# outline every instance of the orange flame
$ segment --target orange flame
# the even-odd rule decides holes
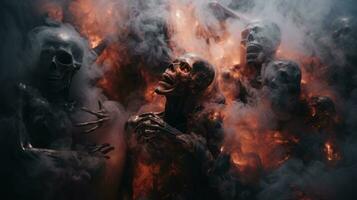
[[[218,68],[239,64],[240,61],[239,52],[239,34],[230,34],[226,28],[224,22],[218,22],[209,26],[204,23],[203,19],[198,16],[196,8],[193,6],[192,2],[188,3],[187,2],[171,1],[170,4],[170,14],[169,23],[172,29],[171,34],[171,39],[173,42],[173,50],[175,55],[179,55],[183,52],[193,52],[201,56],[217,66]]]
[[[341,159],[341,155],[340,152],[338,152],[336,145],[333,141],[329,140],[325,142],[323,151],[325,152],[326,157],[327,161],[332,162],[336,162],[340,160]]]
[[[134,174],[133,185],[133,199],[139,199],[140,197],[144,197],[151,193],[154,188],[155,184],[154,182],[155,178],[155,174],[158,174],[158,168],[160,166],[154,165],[145,164],[141,162],[137,164],[134,170]]]
[[[69,6],[69,10],[74,18],[74,22],[77,27],[82,34],[88,38],[91,47],[97,46],[101,40],[103,40],[106,36],[114,34],[118,30],[117,23],[116,23],[121,16],[118,12],[114,1],[107,1],[103,2],[94,0],[73,0]]]
[[[233,135],[227,139],[222,149],[223,150],[231,153],[232,162],[236,168],[239,175],[248,182],[254,182],[258,181],[259,175],[262,172],[266,172],[277,168],[287,161],[290,157],[292,147],[299,142],[299,138],[292,134],[275,130],[270,130],[266,127],[263,127],[261,120],[258,115],[262,113],[243,111],[241,112],[245,112],[244,117],[231,119],[225,119],[224,123],[229,124],[234,124]]]

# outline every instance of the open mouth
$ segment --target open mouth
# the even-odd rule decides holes
[[[247,46],[247,53],[260,53],[258,52],[262,51],[262,46],[258,44],[253,43],[249,43]]]
[[[246,56],[247,64],[252,64],[259,63],[260,56],[259,58],[260,53],[264,50],[263,49],[262,46],[258,44],[253,43],[249,43],[247,46],[246,51],[247,55]]]

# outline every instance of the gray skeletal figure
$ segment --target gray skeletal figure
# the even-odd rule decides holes
[[[73,27],[67,24],[62,25],[58,24],[53,26],[43,26],[35,28],[29,33],[30,43],[30,50],[34,52],[33,69],[33,73],[29,74],[36,80],[30,80],[32,87],[38,88],[42,95],[51,102],[62,103],[68,102],[70,86],[74,75],[76,74],[83,64],[84,55],[87,47],[86,42]]]
[[[318,41],[319,47],[316,51],[322,52],[322,57],[323,61],[327,63],[328,72],[328,76],[329,82],[339,87],[337,88],[342,94],[344,98],[348,98],[354,92],[350,92],[356,87],[356,70],[355,66],[357,62],[357,54],[355,50],[357,47],[357,21],[355,17],[346,15],[345,16],[341,16],[332,21],[332,23],[327,30],[327,34],[319,35],[314,39]]]
[[[251,80],[259,81],[260,72],[263,65],[275,59],[276,53],[281,42],[281,33],[280,29],[277,24],[267,21],[256,21],[248,24],[242,32],[241,35],[241,51],[240,49],[241,64],[244,72]]]
[[[240,56],[241,63],[239,65],[233,66],[222,72],[222,77],[225,82],[224,84],[229,84],[229,87],[234,88],[234,95],[237,100],[244,103],[255,104],[255,98],[263,86],[263,79],[262,69],[276,61],[276,54],[281,42],[281,31],[279,27],[276,23],[264,20],[248,22],[246,26],[241,33]],[[242,75],[241,77],[237,78],[231,75],[237,73]]]
[[[312,106],[301,101],[301,81],[302,73],[299,65],[293,61],[277,59],[276,54],[281,42],[281,31],[278,25],[269,21],[261,20],[259,21],[253,21],[247,24],[241,35],[240,53],[241,63],[237,66],[235,66],[226,71],[223,71],[222,76],[226,83],[224,84],[233,84],[236,88],[236,99],[244,103],[256,104],[256,97],[260,94],[266,94],[271,103],[272,110],[275,112],[277,119],[285,121],[291,119],[291,114],[299,111],[306,110],[305,116],[307,116]],[[340,23],[340,25],[335,34],[345,35],[349,28],[348,22]],[[231,76],[235,73],[239,73],[243,75],[237,79]],[[308,103],[319,96],[316,96],[304,100]],[[332,101],[329,97],[323,97],[327,98]],[[261,89],[265,92],[261,93]]]
[[[128,142],[132,160],[127,161],[132,164],[128,168],[133,169],[137,162],[143,159],[138,152],[145,152],[144,160],[148,163],[155,163],[160,165],[160,172],[155,175],[157,183],[161,184],[153,187],[153,191],[142,198],[173,199],[205,199],[218,198],[219,192],[212,194],[213,191],[218,191],[215,185],[206,185],[201,183],[212,183],[220,178],[217,174],[224,174],[226,171],[220,168],[227,165],[222,163],[230,162],[225,155],[216,154],[214,148],[218,148],[221,137],[213,136],[207,133],[219,131],[220,127],[213,128],[205,131],[194,126],[202,125],[200,121],[207,121],[199,119],[197,113],[201,113],[204,109],[204,102],[223,104],[224,101],[218,91],[215,90],[215,78],[216,74],[215,67],[203,59],[193,54],[184,54],[173,61],[162,75],[162,77],[156,89],[156,93],[166,97],[165,111],[159,113],[151,112],[130,117],[126,124],[126,128],[129,138],[134,138],[134,142]],[[178,173],[175,175],[169,175],[173,166]],[[211,120],[210,123],[220,124],[219,120]],[[136,177],[128,177],[132,180]],[[197,193],[196,189],[202,191]],[[212,181],[204,182],[209,179]]]
[[[114,148],[108,144],[85,144],[73,143],[73,136],[76,132],[71,114],[76,110],[80,110],[70,99],[69,92],[73,77],[85,62],[87,52],[91,52],[93,62],[98,54],[97,49],[90,50],[86,44],[86,40],[81,37],[72,26],[65,24],[53,24],[49,26],[36,27],[30,34],[30,48],[33,58],[31,65],[30,72],[17,86],[19,98],[17,100],[17,110],[13,117],[17,124],[7,124],[9,137],[9,165],[18,166],[12,170],[23,167],[25,170],[6,175],[13,176],[18,173],[18,176],[29,177],[27,181],[20,178],[17,184],[20,188],[25,186],[28,181],[40,179],[44,188],[51,187],[50,181],[58,182],[58,188],[69,187],[65,184],[73,184],[79,187],[90,183],[93,179],[103,168],[109,152]],[[35,192],[39,184],[34,184],[19,192],[13,188],[17,193],[17,197],[21,199],[25,196],[31,199],[68,199],[73,193],[69,192],[63,196],[58,194],[62,189],[54,190],[50,188],[42,193]],[[81,109],[95,116],[99,119],[93,122],[84,122],[77,125],[86,127],[94,126],[88,130],[92,131],[97,128],[105,121],[110,119],[100,102],[98,111],[93,111],[85,108]],[[42,177],[51,177],[46,180]]]
[[[278,116],[278,118],[285,119],[289,119],[288,114],[293,112],[296,108],[299,103],[300,99],[301,88],[301,71],[297,63],[290,61],[276,60],[271,62],[263,68],[261,74],[262,78],[262,82],[267,92],[270,99],[272,108]]]
[[[333,31],[332,36],[333,39],[338,40],[342,38],[343,40],[347,35],[347,38],[352,31],[352,21],[350,17],[338,17],[337,19],[333,21],[332,26]]]
[[[29,34],[29,51],[31,51],[33,58],[29,75],[25,78],[26,82],[19,84],[19,88],[23,95],[24,99],[23,103],[25,111],[24,117],[28,128],[29,134],[40,139],[48,137],[48,140],[44,139],[41,143],[45,142],[50,143],[57,138],[56,134],[61,134],[57,137],[70,137],[71,121],[69,117],[78,107],[77,102],[73,101],[69,95],[73,77],[75,76],[83,65],[90,65],[104,49],[109,40],[105,40],[94,49],[89,48],[86,40],[69,24],[56,24],[58,23],[34,28]],[[101,126],[105,121],[109,120],[109,116],[99,101],[99,111],[93,111],[87,108],[81,108],[81,110],[97,117],[97,120],[75,124],[76,126],[85,127],[90,127],[84,132],[92,132]],[[43,117],[30,117],[26,119],[27,113],[35,113]]]

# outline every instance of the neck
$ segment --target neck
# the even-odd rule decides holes
[[[164,118],[164,119],[167,123],[181,131],[185,132],[187,127],[186,128],[188,118],[189,116],[193,111],[196,105],[195,98],[191,96],[193,95],[188,95],[186,96],[180,96],[166,97],[165,113]]]

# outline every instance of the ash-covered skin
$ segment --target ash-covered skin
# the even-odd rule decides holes
[[[73,135],[77,133],[73,127],[73,121],[71,115],[77,107],[70,99],[69,94],[72,78],[81,66],[84,58],[85,40],[69,25],[53,24],[49,26],[43,26],[33,29],[30,34],[30,51],[34,57],[33,65],[26,77],[14,87],[17,97],[15,102],[17,109],[9,118],[15,122],[7,123],[0,119],[0,123],[5,129],[9,146],[6,145],[8,162],[5,166],[17,166],[9,170],[4,179],[18,180],[16,184],[9,186],[9,191],[13,191],[15,199],[64,199],[75,198],[77,191],[89,189],[89,184],[103,168],[108,154],[113,148],[108,144],[98,145],[78,144],[73,142]],[[53,182],[58,184],[57,190],[53,190]],[[70,184],[73,188],[67,189]],[[39,192],[39,186],[43,191]],[[66,189],[68,192],[61,192]],[[79,147],[74,150],[74,146]],[[28,183],[37,183],[29,185]]]
[[[70,101],[69,96],[69,91],[73,77],[82,66],[85,52],[84,49],[88,48],[86,42],[72,26],[68,24],[52,24],[49,26],[44,26],[35,28],[29,33],[30,43],[30,48],[34,57],[32,74],[30,72],[30,83],[33,87],[38,88],[42,95],[50,102],[60,105],[67,106]]]
[[[277,116],[277,118],[283,120],[287,120],[291,118],[289,115],[295,111],[298,105],[300,100],[301,86],[301,71],[298,65],[291,61],[285,61],[277,60],[271,62],[265,66],[262,70],[261,74],[263,78],[262,81],[263,85],[263,89],[265,89],[268,94],[268,97],[271,103],[272,108]]]
[[[241,34],[241,52],[241,66],[244,74],[249,80],[253,85],[253,87],[261,81],[260,73],[263,66],[264,65],[275,59],[276,52],[281,42],[281,33],[280,29],[277,24],[267,21],[255,21],[248,24]]]
[[[329,97],[323,96],[315,96],[306,98],[302,98],[301,91],[302,87],[301,82],[302,73],[299,65],[293,61],[276,59],[276,55],[280,42],[281,35],[279,27],[276,24],[267,22],[253,22],[247,26],[242,33],[241,52],[241,64],[230,68],[222,73],[222,77],[226,84],[234,84],[236,89],[235,100],[243,103],[248,106],[254,106],[258,103],[257,100],[267,99],[270,103],[270,108],[275,116],[271,117],[277,122],[275,129],[282,132],[286,131],[300,139],[298,144],[292,146],[291,155],[306,162],[310,162],[314,160],[326,161],[323,150],[325,142],[334,137],[334,132],[336,128],[336,124],[335,120],[336,114],[334,103]],[[238,79],[232,75],[239,74]],[[250,185],[241,185],[249,188]],[[239,180],[236,185],[240,185]]]
[[[281,32],[279,26],[273,22],[265,21],[253,21],[247,25],[241,34],[242,38],[241,43],[241,64],[230,68],[222,73],[222,77],[226,84],[233,84],[236,91],[234,91],[236,100],[244,103],[253,105],[256,104],[257,96],[266,95],[271,103],[271,107],[279,121],[284,121],[291,120],[292,113],[300,113],[299,116],[307,115],[310,109],[308,105],[301,101],[301,79],[302,73],[299,65],[293,61],[287,60],[280,60],[276,58],[276,54],[281,41]],[[231,74],[242,74],[238,78],[234,78]],[[343,29],[347,29],[345,25]],[[306,112],[305,114],[300,112]]]
[[[222,137],[212,135],[208,136],[210,132],[220,134],[220,119],[214,118],[204,120],[203,117],[208,115],[202,114],[201,118],[196,118],[200,112],[204,110],[204,102],[220,104],[224,103],[224,99],[220,98],[218,94],[207,94],[218,92],[214,90],[215,68],[211,64],[195,55],[191,54],[186,54],[174,60],[163,74],[161,80],[156,89],[156,93],[166,96],[165,111],[160,113],[146,113],[131,117],[126,124],[126,129],[130,137],[135,140],[135,143],[128,142],[131,153],[128,160],[128,169],[134,169],[140,161],[158,165],[160,169],[153,181],[159,184],[153,187],[149,193],[144,194],[140,194],[137,188],[128,188],[127,194],[132,192],[135,198],[178,199],[212,199],[219,198],[220,193],[215,181],[229,169],[221,162],[229,164],[229,160],[223,155],[219,155],[219,150],[214,148],[219,148]],[[207,121],[216,129],[206,130],[194,127],[203,126],[202,121]],[[127,179],[136,179],[132,176]],[[130,183],[134,180],[126,180]],[[199,130],[203,132],[194,132]]]
[[[75,110],[75,102],[70,100],[69,93],[72,80],[73,77],[82,65],[84,55],[85,41],[79,35],[71,25],[53,24],[49,26],[43,26],[35,28],[29,33],[29,50],[33,56],[33,60],[30,73],[25,77],[24,82],[18,84],[18,89],[21,95],[22,118],[26,126],[26,131],[29,138],[26,142],[38,148],[48,148],[67,149],[71,147],[73,126],[69,114]]]
[[[93,62],[97,54],[94,50],[89,49],[87,42],[71,25],[53,22],[49,22],[49,25],[34,28],[29,34],[29,45],[28,50],[34,58],[30,65],[30,72],[18,86],[18,89],[22,99],[20,103],[22,117],[26,126],[27,135],[30,139],[26,142],[31,143],[31,145],[40,148],[47,148],[66,149],[71,148],[72,143],[73,123],[71,116],[74,112],[79,110],[79,102],[72,101],[69,95],[73,77],[85,62]],[[100,111],[96,112],[86,109],[82,110],[98,117],[97,123],[89,123],[97,126],[108,118],[103,109],[100,102],[99,106]],[[87,123],[81,123],[77,126],[87,126]]]
[[[222,72],[222,77],[226,84],[234,88],[233,92],[236,99],[244,103],[253,104],[255,103],[255,98],[257,91],[263,87],[262,79],[263,79],[261,72],[263,68],[276,60],[275,57],[279,46],[281,42],[281,31],[277,24],[269,21],[254,21],[249,23],[241,33],[240,58],[241,63],[237,66],[233,66]],[[237,78],[233,77],[232,74],[242,74]]]

